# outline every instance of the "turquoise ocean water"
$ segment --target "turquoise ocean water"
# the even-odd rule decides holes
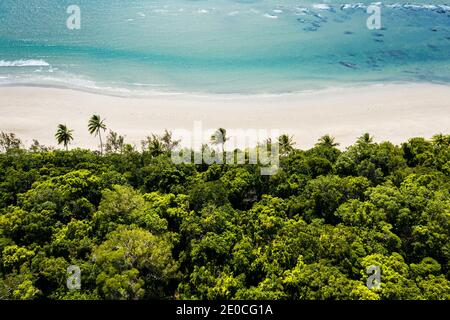
[[[367,7],[373,1],[351,2],[345,1],[233,0],[0,0],[0,85],[18,85],[60,86],[121,95],[142,95],[158,92],[251,93],[286,93],[328,87],[373,83],[422,81],[429,82],[450,82],[450,3],[436,1],[380,2],[382,29],[370,30],[366,27]],[[68,30],[66,7],[75,4],[81,8],[81,30]]]

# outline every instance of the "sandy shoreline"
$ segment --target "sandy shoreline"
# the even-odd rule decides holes
[[[398,143],[415,136],[430,137],[438,132],[450,134],[450,86],[434,84],[390,84],[357,88],[346,88],[289,95],[271,96],[224,96],[157,95],[146,98],[125,98],[108,96],[65,89],[29,87],[0,87],[0,131],[15,132],[28,146],[34,138],[44,145],[56,145],[54,134],[59,123],[64,123],[74,130],[74,140],[71,147],[96,148],[98,144],[97,139],[87,133],[87,121],[92,114],[99,114],[104,117],[109,128],[125,136],[127,142],[134,143],[140,148],[140,141],[151,133],[160,133],[166,128],[170,130],[181,129],[193,130],[194,121],[201,121],[204,129],[223,127],[229,129],[277,129],[281,132],[294,135],[298,147],[303,148],[311,147],[321,135],[328,133],[334,135],[342,147],[352,144],[358,136],[365,132],[373,134],[377,142],[387,140]]]

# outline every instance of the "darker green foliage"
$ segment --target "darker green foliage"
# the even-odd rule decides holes
[[[29,151],[20,149],[20,141],[9,135],[2,139],[4,153],[0,153],[0,299],[367,299],[450,299],[450,137],[438,134],[431,140],[415,137],[397,147],[388,142],[375,143],[367,133],[346,150],[339,150],[333,137],[323,136],[313,149],[303,151],[295,149],[292,137],[285,135],[279,138],[282,147],[279,171],[271,176],[261,176],[259,165],[175,165],[170,158],[170,152],[176,144],[167,136],[148,138],[142,153],[116,139],[113,146],[109,138],[104,156],[87,150],[52,151],[37,145]],[[81,267],[82,290],[69,291],[66,287],[67,269],[71,264]],[[382,274],[381,289],[369,290],[366,285],[366,268],[372,265],[380,266]]]

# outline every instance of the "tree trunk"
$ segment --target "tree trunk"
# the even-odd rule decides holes
[[[101,156],[103,153],[103,147],[102,143],[101,132],[99,131],[100,146],[101,150]]]
[[[226,159],[225,157],[224,146],[224,141],[222,144],[222,160],[224,164]]]

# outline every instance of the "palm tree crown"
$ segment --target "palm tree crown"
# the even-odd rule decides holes
[[[339,146],[339,143],[335,142],[335,138],[331,136],[328,134],[327,134],[323,136],[318,140],[318,143],[316,143],[316,146],[321,146],[328,147],[332,148],[333,147]]]
[[[224,144],[230,139],[227,137],[227,133],[226,129],[222,128],[220,128],[216,130],[216,131],[211,137],[211,143],[214,145],[218,145],[220,144],[222,148],[222,153],[224,153]]]
[[[288,154],[294,150],[293,146],[296,144],[293,137],[286,134],[282,134],[278,139],[279,149],[282,155],[284,155]]]
[[[58,127],[58,129],[55,135],[55,137],[57,140],[58,144],[63,144],[65,147],[67,151],[68,149],[68,145],[73,138],[73,130],[68,129],[68,127],[67,126],[63,124],[59,124]]]
[[[106,129],[106,125],[104,124],[104,120],[98,115],[93,115],[90,119],[88,125],[88,129],[90,134],[94,134],[96,136],[98,135],[100,140],[100,144],[101,154],[103,154],[103,145],[101,135],[101,130],[105,131]]]
[[[368,133],[364,133],[362,136],[357,139],[357,143],[360,144],[371,144],[373,141],[373,136],[369,136],[371,135]]]
[[[441,147],[450,145],[450,135],[445,135],[441,133],[434,135],[432,138],[433,143],[438,147]]]

